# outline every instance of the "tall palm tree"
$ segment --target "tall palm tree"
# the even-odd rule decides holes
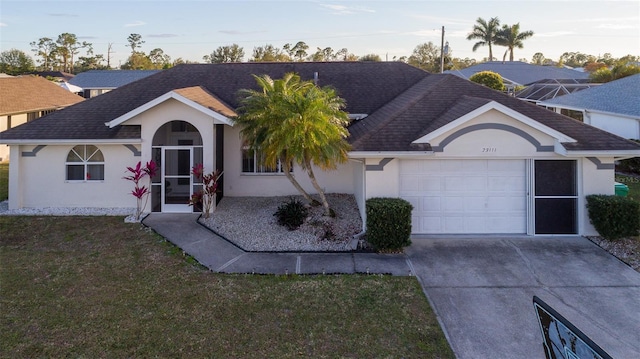
[[[314,165],[323,170],[335,169],[338,163],[347,162],[347,154],[351,147],[346,140],[349,134],[346,127],[349,121],[347,113],[341,110],[345,105],[344,100],[338,97],[334,89],[317,87],[312,81],[301,81],[298,75],[289,72],[281,79],[273,80],[268,75],[254,76],[261,90],[244,89],[240,91],[241,103],[236,121],[241,126],[241,134],[251,149],[260,151],[262,164],[273,167],[280,161],[284,168],[284,173],[298,191],[311,203],[315,202],[296,180],[290,171],[292,162],[296,162],[305,171],[321,200],[326,216],[331,213],[324,191],[317,181],[313,169]]]
[[[507,25],[503,25],[502,29],[497,33],[495,43],[497,45],[508,47],[503,56],[503,62],[505,59],[508,52],[510,56],[509,61],[514,61],[514,48],[523,48],[523,41],[535,35],[533,31],[528,31],[520,32],[520,24],[518,23],[511,26]]]
[[[476,22],[471,33],[467,35],[467,40],[481,40],[474,44],[472,49],[474,52],[481,46],[489,46],[489,61],[493,60],[492,46],[495,42],[496,35],[499,30],[500,22],[498,17],[494,17],[487,21],[479,17]]]

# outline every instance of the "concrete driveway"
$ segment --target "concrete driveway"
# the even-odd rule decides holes
[[[460,237],[434,237],[412,238],[413,244],[407,250],[407,254],[458,358],[545,358],[542,345],[542,337],[531,299],[535,294],[571,322],[614,358],[640,358],[640,274],[583,237]]]

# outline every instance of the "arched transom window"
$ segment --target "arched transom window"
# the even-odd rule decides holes
[[[95,145],[77,145],[69,152],[66,161],[66,181],[100,181],[104,180],[104,158],[102,153]]]

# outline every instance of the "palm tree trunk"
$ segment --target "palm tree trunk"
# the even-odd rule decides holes
[[[287,160],[281,159],[281,163],[284,167],[284,172],[286,177],[308,202],[312,205],[319,205],[320,203],[311,197],[302,187],[291,173],[291,163]]]
[[[307,172],[307,174],[317,192],[320,197],[322,204],[324,208],[324,216],[330,216],[331,214],[330,208],[324,192],[322,188],[318,184],[313,171],[311,163],[308,159],[305,159],[305,165]]]

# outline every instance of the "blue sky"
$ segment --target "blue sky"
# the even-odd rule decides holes
[[[409,56],[417,45],[429,41],[440,44],[441,27],[445,25],[445,38],[449,43],[455,57],[481,59],[489,54],[485,46],[472,53],[473,42],[465,39],[477,18],[499,17],[503,24],[520,23],[522,30],[533,30],[536,34],[524,43],[524,49],[517,49],[514,57],[530,59],[534,53],[541,52],[548,58],[557,59],[565,51],[576,51],[597,55],[609,52],[616,58],[627,54],[640,55],[640,1],[543,1],[516,0],[506,1],[323,1],[220,1],[154,0],[114,1],[108,0],[60,1],[0,0],[0,51],[17,48],[32,55],[30,43],[42,37],[56,38],[63,32],[75,33],[79,39],[93,44],[95,53],[106,54],[108,44],[113,43],[112,65],[124,62],[130,52],[126,40],[130,33],[140,33],[145,43],[141,49],[146,52],[158,47],[171,57],[199,61],[219,46],[236,43],[245,48],[245,61],[254,47],[270,43],[280,48],[286,43],[307,42],[310,53],[318,47],[346,48],[357,55],[374,53],[390,60],[394,57]],[[505,49],[497,46],[493,56],[501,57]]]

